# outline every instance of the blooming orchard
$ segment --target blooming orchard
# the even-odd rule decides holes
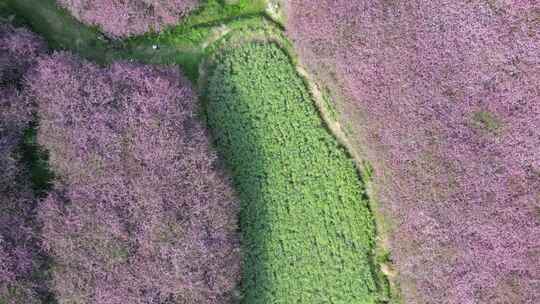
[[[531,303],[540,298],[540,221],[540,93],[538,85],[540,81],[540,4],[536,1],[378,1],[330,1],[292,0],[289,4],[289,31],[305,64],[324,82],[329,84],[344,115],[344,125],[352,125],[365,156],[373,163],[382,206],[394,221],[393,257],[401,273],[401,282],[406,300],[422,303]]]

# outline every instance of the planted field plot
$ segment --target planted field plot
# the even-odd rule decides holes
[[[293,303],[375,303],[380,289],[371,259],[375,229],[367,202],[363,197],[362,185],[352,162],[324,127],[313,105],[304,83],[296,73],[286,54],[277,45],[250,43],[224,51],[217,58],[208,82],[208,120],[216,141],[231,171],[241,199],[241,213],[240,220],[243,237],[244,265],[243,291],[245,295],[244,303],[254,304]]]

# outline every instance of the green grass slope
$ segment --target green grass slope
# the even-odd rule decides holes
[[[374,268],[371,262],[374,243],[375,229],[372,216],[363,194],[363,188],[353,163],[324,127],[303,81],[297,74],[287,55],[275,44],[249,43],[226,50],[218,55],[208,80],[207,103],[208,122],[220,150],[232,174],[242,202],[242,212],[240,217],[245,257],[243,287],[245,304],[338,303],[377,303],[379,289]]]

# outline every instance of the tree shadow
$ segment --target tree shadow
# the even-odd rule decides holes
[[[45,198],[53,186],[54,175],[49,166],[48,160],[49,160],[48,152],[37,143],[37,132],[38,126],[37,119],[35,118],[23,132],[23,136],[16,152],[19,158],[19,166],[23,167],[25,173],[20,178],[19,183],[29,183],[34,197],[32,204],[27,213],[27,221],[32,228],[35,235],[32,239],[37,253],[33,262],[33,270],[31,276],[31,280],[38,283],[36,292],[42,304],[54,304],[58,303],[53,292],[49,288],[48,283],[51,279],[50,269],[53,263],[52,258],[46,254],[40,245],[41,225],[38,219],[38,210],[40,202]]]

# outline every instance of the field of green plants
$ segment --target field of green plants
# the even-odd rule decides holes
[[[218,146],[233,174],[234,180],[241,197],[242,211],[240,218],[243,235],[245,303],[373,303],[377,301],[379,288],[374,268],[371,263],[375,232],[373,220],[367,202],[363,197],[363,189],[354,165],[323,125],[303,81],[297,74],[287,55],[275,44],[250,43],[221,52],[216,58],[216,64],[209,77],[207,114],[210,126]]]
[[[375,256],[376,227],[363,182],[351,158],[325,126],[306,84],[306,80],[297,73],[290,45],[283,33],[280,22],[266,13],[266,0],[240,0],[231,5],[219,0],[210,0],[176,27],[170,27],[160,34],[152,33],[124,40],[111,40],[100,33],[99,29],[83,25],[54,5],[54,0],[43,0],[36,4],[31,0],[0,0],[0,17],[16,16],[15,23],[27,26],[45,38],[52,50],[68,50],[84,58],[103,65],[119,60],[179,66],[193,83],[198,82],[202,101],[201,116],[212,134],[214,143],[232,178],[241,202],[241,209],[239,217],[243,259],[242,304],[314,304],[318,303],[353,304],[388,303],[388,282],[380,270]]]

